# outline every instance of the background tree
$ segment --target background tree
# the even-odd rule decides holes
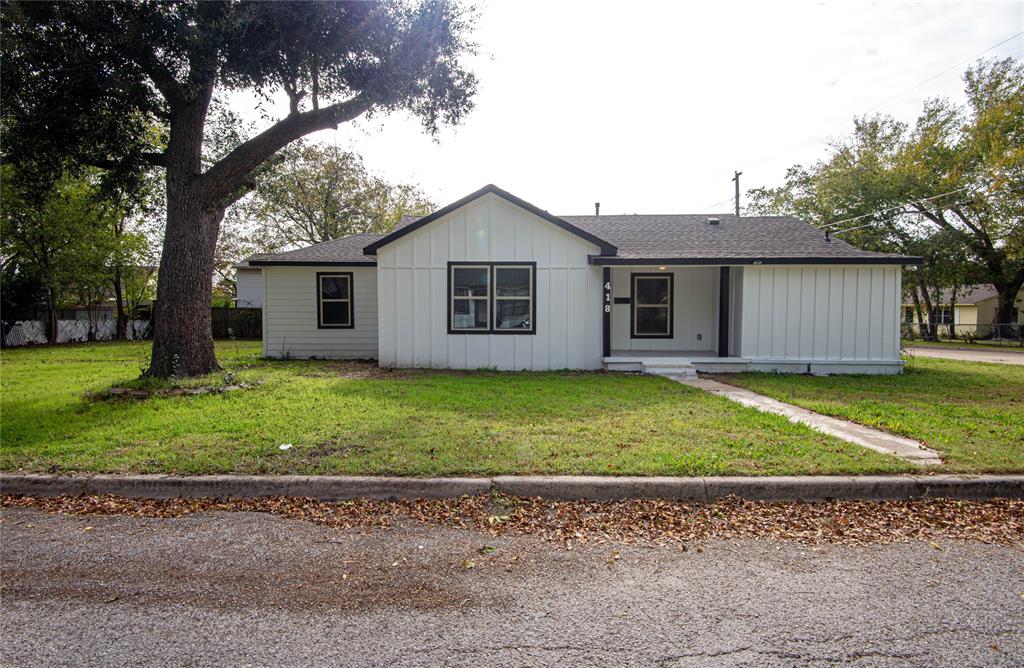
[[[329,145],[300,144],[281,151],[283,159],[263,175],[245,208],[246,213],[268,233],[263,243],[270,246],[269,250],[310,245],[356,233],[375,233],[391,231],[403,215],[427,215],[436,205],[416,186],[405,184],[392,184],[368,172],[360,155]]]
[[[98,185],[87,178],[62,177],[47,192],[41,192],[33,186],[21,183],[12,165],[4,165],[0,171],[3,186],[0,190],[0,242],[4,265],[4,280],[16,285],[27,280],[39,286],[47,340],[52,344],[57,341],[58,311],[60,306],[85,293],[86,285],[94,286],[105,279],[105,261],[109,246],[105,231],[109,225],[110,210],[101,195]]]
[[[250,188],[252,172],[279,150],[306,134],[338,126],[363,114],[407,109],[421,118],[428,132],[436,132],[440,124],[458,122],[470,109],[476,80],[459,62],[474,46],[465,39],[472,22],[455,0],[363,2],[300,2],[180,1],[143,0],[127,3],[75,1],[3,3],[3,74],[0,91],[12,130],[7,147],[17,163],[34,154],[41,170],[56,174],[66,165],[95,165],[107,169],[110,180],[129,181],[154,166],[165,170],[166,225],[158,278],[154,342],[149,374],[159,376],[203,374],[216,368],[209,308],[214,253],[224,211]],[[204,168],[204,137],[211,100],[217,90],[250,90],[265,96],[281,91],[287,98],[290,113]],[[157,142],[150,129],[155,122],[165,131]]]
[[[923,266],[909,269],[907,284],[915,287],[914,300],[922,302],[935,323],[938,290],[968,281],[991,283],[999,295],[995,322],[1010,323],[1016,296],[1024,283],[1024,66],[1015,59],[977,61],[964,75],[967,104],[961,107],[943,99],[928,100],[913,128],[884,115],[856,119],[853,135],[830,144],[828,157],[807,168],[798,165],[788,170],[783,186],[757,189],[750,192],[752,213],[793,213],[821,226],[845,220],[843,238],[861,247],[923,256]]]

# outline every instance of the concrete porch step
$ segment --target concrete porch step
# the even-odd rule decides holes
[[[697,378],[697,370],[692,363],[686,362],[673,362],[662,360],[653,360],[649,362],[642,363],[642,370],[644,374],[666,376],[674,379],[685,378]]]

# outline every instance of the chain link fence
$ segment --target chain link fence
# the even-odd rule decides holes
[[[979,325],[926,324],[922,325],[916,323],[903,323],[901,335],[904,340],[935,341],[971,343],[975,342],[1009,346],[1024,346],[1024,323],[1014,323]]]

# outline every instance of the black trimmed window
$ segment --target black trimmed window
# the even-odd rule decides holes
[[[671,338],[673,334],[673,273],[632,273],[631,278],[631,338]]]
[[[316,276],[317,280],[317,296],[318,328],[354,328],[353,272],[318,272]]]
[[[449,262],[448,267],[448,332],[454,334],[535,334],[536,302],[535,298],[536,264],[531,262],[480,263],[469,262]]]

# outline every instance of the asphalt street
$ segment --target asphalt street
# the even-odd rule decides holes
[[[1024,365],[1024,349],[1009,347],[1005,349],[976,347],[972,349],[962,349],[919,346],[911,346],[907,349],[911,355],[915,356],[975,362],[982,362],[1019,365]]]
[[[2,512],[2,576],[0,665],[7,666],[108,665],[179,666],[256,665],[405,666],[584,666],[823,665],[979,666],[1024,664],[1024,549],[952,540],[852,546],[754,540],[675,545],[590,545],[569,549],[528,536],[496,538],[479,531],[426,527],[409,520],[389,529],[340,530],[258,513],[207,512],[175,519],[50,515],[33,509],[11,508]]]

